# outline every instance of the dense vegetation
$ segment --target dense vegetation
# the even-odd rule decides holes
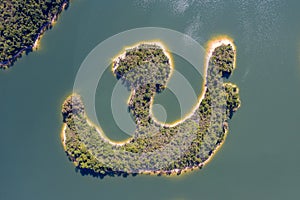
[[[235,54],[233,49],[231,45],[223,45],[223,46],[216,48],[212,56],[210,63],[212,65],[218,66],[219,69],[222,73],[223,77],[224,77],[228,78],[233,71],[234,69],[234,56]]]
[[[150,103],[151,97],[153,97],[155,93],[163,91],[169,77],[171,69],[168,57],[164,53],[160,47],[156,45],[142,44],[135,48],[126,51],[124,59],[118,58],[114,63],[114,72],[117,78],[122,80],[124,84],[128,87],[128,89],[133,91],[129,103],[129,109],[132,114],[135,118],[135,122],[136,122],[138,126],[147,126],[151,122],[151,118],[149,113],[150,109]]]
[[[0,5],[0,68],[6,68],[12,64],[24,51],[31,51],[34,44],[36,40],[45,30],[51,26],[51,22],[61,11],[64,4],[68,4],[70,0],[1,0]]]
[[[204,163],[225,138],[228,128],[227,121],[238,108],[240,103],[237,87],[230,83],[224,83],[224,78],[229,76],[223,72],[231,73],[233,69],[234,57],[235,53],[230,45],[221,45],[215,49],[210,59],[207,71],[205,95],[198,108],[189,118],[175,126],[169,126],[158,124],[152,120],[150,109],[155,93],[164,91],[171,69],[169,60],[160,47],[155,45],[141,45],[126,51],[125,56],[117,59],[113,64],[115,76],[122,80],[132,92],[128,107],[135,119],[137,125],[134,137],[127,143],[120,146],[112,144],[103,137],[102,132],[89,125],[84,110],[84,105],[79,95],[74,94],[67,98],[63,105],[63,115],[66,126],[65,134],[66,138],[64,145],[67,154],[81,172],[99,176],[119,174],[135,174],[149,171],[161,174],[181,173],[182,170],[198,167],[202,167]]]

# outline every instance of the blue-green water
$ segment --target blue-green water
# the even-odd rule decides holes
[[[202,199],[209,200],[224,199],[229,200],[266,199],[275,200],[299,198],[300,158],[299,132],[300,106],[300,47],[299,2],[295,1],[284,2],[277,0],[261,1],[232,1],[210,0],[202,1],[180,0],[165,1],[161,0],[127,1],[73,1],[68,10],[63,12],[56,25],[44,35],[41,41],[41,48],[17,61],[11,69],[0,72],[0,168],[1,172],[0,185],[0,200],[50,199],[150,199],[177,200],[181,199],[194,200]],[[113,35],[128,29],[151,26],[168,28],[189,34],[203,45],[212,37],[219,34],[226,34],[234,39],[237,49],[237,67],[230,80],[239,86],[242,106],[230,122],[230,132],[223,146],[210,163],[203,169],[178,177],[137,176],[124,178],[119,177],[99,179],[77,173],[73,165],[64,153],[59,136],[62,124],[60,111],[63,100],[71,93],[76,73],[86,55],[100,42]],[[97,114],[105,119],[99,121],[107,131],[108,136],[116,140],[124,139],[129,136],[119,132],[101,102],[105,102],[110,90],[97,90]],[[176,119],[176,100],[168,108],[171,119]],[[112,75],[107,71],[107,84],[115,83]],[[165,96],[161,102],[173,96]]]

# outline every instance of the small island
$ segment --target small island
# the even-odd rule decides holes
[[[228,121],[240,106],[239,91],[237,86],[226,81],[235,68],[235,48],[231,40],[223,38],[210,41],[208,48],[205,66],[205,81],[203,87],[203,93],[193,111],[188,117],[173,124],[162,124],[152,118],[151,108],[155,94],[163,92],[172,73],[173,68],[171,58],[161,43],[150,43],[144,42],[129,48],[122,54],[116,57],[112,65],[112,70],[116,78],[121,80],[131,93],[128,103],[128,109],[131,113],[136,123],[136,130],[133,137],[123,142],[115,143],[107,138],[101,128],[92,125],[85,112],[84,103],[79,94],[71,94],[62,105],[63,127],[61,135],[63,146],[68,157],[82,174],[88,174],[99,177],[119,175],[127,176],[129,174],[146,174],[167,175],[180,174],[198,168],[202,168],[212,157],[223,143],[228,132]]]
[[[50,28],[55,21],[62,10],[69,4],[69,0],[21,0],[1,0],[0,7],[0,69],[6,69],[12,65],[17,59],[17,58],[21,57],[23,52],[30,52],[38,47],[38,42],[42,34],[49,28]]]

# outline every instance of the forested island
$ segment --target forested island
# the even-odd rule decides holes
[[[50,28],[52,24],[56,19],[60,12],[69,4],[69,0],[1,0],[0,5],[0,68],[5,69],[12,65],[16,60],[18,58],[26,51],[28,52],[37,46],[38,39],[43,33],[46,29]]]
[[[62,109],[63,122],[62,141],[67,156],[81,173],[102,177],[108,175],[148,174],[167,175],[176,174],[203,167],[223,143],[228,132],[228,121],[240,106],[239,91],[237,86],[226,81],[235,68],[235,51],[233,43],[227,40],[213,41],[207,56],[205,73],[204,92],[195,109],[187,118],[173,125],[163,125],[152,119],[151,108],[155,94],[163,92],[172,73],[171,59],[161,45],[156,43],[143,43],[128,49],[114,60],[112,68],[117,79],[121,79],[131,93],[128,103],[128,109],[132,114],[136,123],[136,131],[131,139],[122,143],[115,143],[106,138],[100,127],[93,126],[85,112],[84,103],[79,94],[73,94],[68,97],[63,104]]]

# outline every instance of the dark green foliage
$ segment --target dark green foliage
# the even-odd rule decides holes
[[[35,41],[43,31],[51,25],[51,21],[54,17],[58,15],[62,8],[62,5],[69,2],[69,0],[46,0],[48,1],[40,0],[1,0],[0,5],[0,68],[5,68],[12,64],[21,54],[24,51],[30,51]]]
[[[213,53],[209,64],[212,65],[216,66],[222,73],[223,76],[227,78],[228,78],[234,69],[234,51],[231,45],[229,44],[227,45],[222,45],[219,47],[217,47]]]
[[[81,100],[79,95],[73,94],[73,95],[68,97],[64,103],[62,107],[62,109],[63,121],[66,122],[66,118],[67,119],[72,117],[72,115],[76,115],[80,114],[83,115],[84,113],[84,106]]]
[[[121,146],[112,145],[93,127],[88,124],[87,117],[84,113],[84,106],[78,95],[73,95],[66,100],[63,106],[63,111],[64,120],[67,125],[66,134],[66,151],[69,157],[76,165],[80,170],[90,174],[107,175],[140,173],[139,169],[144,170],[156,171],[161,173],[170,174],[171,170],[179,169],[178,175],[182,170],[198,166],[201,167],[206,160],[210,157],[218,145],[224,140],[228,125],[227,121],[238,108],[240,104],[238,89],[235,85],[227,83],[223,83],[224,71],[232,73],[234,53],[231,46],[225,45],[221,45],[215,49],[209,63],[207,71],[205,95],[195,113],[183,122],[173,127],[164,126],[156,123],[152,120],[150,113],[150,106],[159,84],[161,92],[163,90],[169,77],[170,69],[169,60],[164,56],[164,52],[157,46],[146,46],[149,48],[135,48],[127,51],[125,57],[114,64],[116,76],[124,81],[132,92],[129,104],[129,109],[135,119],[137,126],[135,134],[128,143]],[[192,136],[192,140],[185,143],[188,145],[186,149],[182,148],[182,154],[179,158],[167,160],[177,148],[162,151],[166,146],[170,145],[177,146],[184,142],[183,135]],[[152,74],[147,74],[147,68],[152,67],[156,73]],[[166,161],[165,165],[159,165],[161,161]],[[145,159],[142,155],[149,155]],[[223,64],[225,63],[230,65],[228,67]]]
[[[225,83],[225,89],[227,96],[226,94],[227,104],[227,113],[230,118],[232,117],[233,113],[234,112],[238,109],[240,105],[239,92],[238,92],[239,90],[237,86],[229,83]]]
[[[150,105],[150,99],[154,96],[156,92],[161,92],[163,91],[169,77],[171,69],[168,58],[160,47],[156,45],[146,44],[142,44],[137,47],[127,50],[124,58],[120,58],[115,61],[114,66],[115,69],[114,72],[117,78],[122,80],[128,87],[128,89],[133,91],[133,94],[130,99],[129,104],[129,109],[132,114],[135,118],[137,125],[142,126],[146,126],[152,121],[149,115]]]
[[[131,89],[139,87],[148,85],[153,92],[158,91],[164,89],[161,87],[165,86],[170,74],[171,69],[168,57],[164,53],[162,49],[158,46],[149,44],[142,44],[137,47],[127,50],[124,58],[117,59],[114,63],[114,73],[118,79],[122,79],[127,86]]]

